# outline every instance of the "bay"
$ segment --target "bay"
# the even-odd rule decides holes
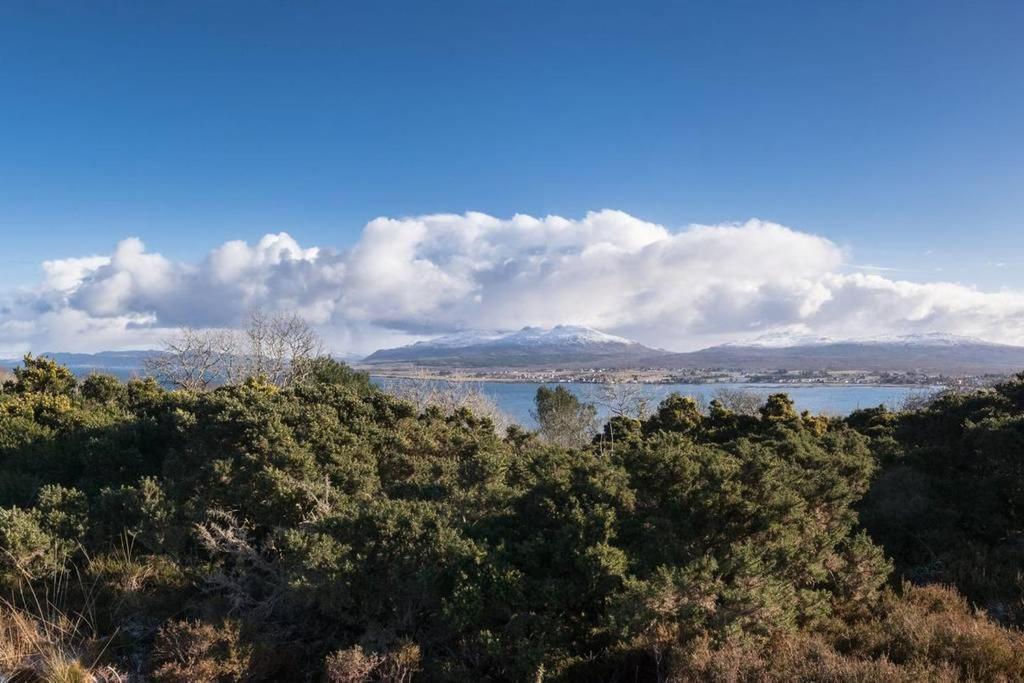
[[[722,389],[746,391],[764,397],[776,393],[786,393],[791,397],[799,411],[807,410],[811,413],[844,416],[855,410],[883,405],[896,410],[909,398],[919,397],[933,393],[940,388],[927,386],[859,385],[832,385],[820,384],[810,385],[731,383],[710,384],[642,384],[638,385],[653,407],[673,392],[693,397],[705,403],[713,399],[716,393]],[[571,391],[583,401],[592,402],[598,407],[600,418],[605,419],[609,412],[600,405],[599,395],[601,384],[568,382],[560,383],[510,382],[482,381],[471,383],[494,401],[498,408],[516,422],[531,429],[536,425],[531,413],[537,388],[541,386],[561,386]],[[406,381],[424,381],[371,377],[379,386],[399,386]]]

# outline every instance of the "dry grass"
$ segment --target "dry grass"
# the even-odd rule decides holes
[[[929,662],[941,662],[956,668],[960,680],[1024,680],[1024,634],[1016,630],[1002,627],[981,613],[976,613],[962,596],[952,589],[935,585],[918,587],[905,583],[902,596],[887,595],[882,605],[882,617],[874,622],[867,622],[854,626],[850,632],[850,640],[855,649],[870,656],[885,656],[898,663],[916,666]]]
[[[126,676],[110,667],[98,665],[109,640],[97,638],[84,617],[56,612],[51,605],[48,616],[41,616],[6,603],[0,606],[0,670],[9,676],[10,680],[41,681],[56,683],[114,683],[128,680]]]
[[[380,655],[366,652],[363,648],[358,646],[336,652],[328,657],[325,664],[325,678],[330,683],[361,683],[369,680],[374,671],[380,666],[382,659]]]
[[[169,683],[212,683],[242,680],[251,665],[252,648],[241,640],[239,623],[229,620],[219,626],[197,621],[178,621],[167,624],[160,631],[153,649],[154,680]]]
[[[414,643],[402,641],[393,650],[385,654],[374,652],[368,652],[358,645],[348,649],[339,651],[329,656],[325,664],[325,678],[328,683],[363,683],[373,681],[380,681],[390,683],[407,683],[421,667],[421,649]]]
[[[98,631],[96,584],[87,582],[72,563],[38,589],[24,571],[11,600],[0,599],[0,674],[8,676],[5,680],[30,682],[41,681],[48,683],[112,683],[130,680],[126,674],[102,662],[118,631],[104,637]]]
[[[777,683],[796,680],[838,683],[878,681],[951,683],[955,681],[1024,681],[1024,636],[1019,631],[1004,628],[975,611],[953,590],[938,586],[904,586],[902,595],[887,594],[875,618],[864,620],[830,637],[802,632],[780,634],[769,642],[739,641],[716,644],[705,638],[677,649],[672,655],[668,680],[680,682],[701,681]]]
[[[714,647],[707,639],[696,642],[675,658],[668,680],[678,683],[695,683],[699,681],[714,681],[722,683],[783,683],[789,681],[815,681],[821,683],[854,683],[880,681],[899,683],[921,682],[952,683],[960,680],[955,668],[946,664],[900,665],[883,656],[875,659],[839,653],[825,638],[811,634],[797,633],[777,637],[767,647],[745,642],[732,642]]]

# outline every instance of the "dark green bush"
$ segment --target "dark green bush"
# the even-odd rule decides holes
[[[33,359],[0,396],[0,578],[17,616],[33,595],[52,595],[68,614],[86,614],[109,639],[101,657],[109,666],[162,680],[541,680],[720,680],[1013,679],[1022,666],[1020,636],[975,613],[952,591],[888,583],[894,559],[897,574],[955,584],[968,595],[1014,597],[1021,476],[1019,460],[1024,409],[1016,383],[984,395],[946,399],[918,413],[863,412],[846,421],[798,414],[786,396],[772,396],[757,415],[734,413],[716,401],[704,412],[690,399],[672,395],[647,421],[619,417],[593,440],[592,409],[555,391],[543,394],[537,411],[551,419],[544,439],[517,427],[500,436],[491,421],[464,410],[421,410],[376,390],[365,377],[331,361],[311,361],[285,390],[257,379],[203,393],[166,391],[151,381],[90,377],[79,385],[46,360]]]

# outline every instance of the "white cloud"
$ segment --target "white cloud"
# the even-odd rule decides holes
[[[287,234],[266,235],[254,245],[235,240],[215,248],[199,263],[175,263],[149,250],[135,237],[120,242],[111,255],[44,262],[40,284],[0,297],[0,352],[25,348],[73,350],[151,346],[175,326],[231,326],[251,307],[296,310],[320,327],[338,351],[364,351],[420,336],[468,328],[512,329],[527,325],[584,324],[667,348],[686,349],[788,328],[838,336],[866,336],[891,332],[944,331],[1024,344],[1024,291],[985,292],[954,283],[919,283],[885,278],[880,272],[849,274],[844,250],[825,238],[763,221],[670,229],[609,209],[577,219],[517,215],[505,220],[478,213],[371,220],[354,246],[346,251],[301,246]]]
[[[111,258],[103,256],[91,256],[87,257],[44,261],[42,267],[44,274],[44,284],[47,288],[60,291],[71,290],[80,285],[85,277],[90,273],[105,265],[109,264]]]

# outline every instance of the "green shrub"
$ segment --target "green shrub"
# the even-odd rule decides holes
[[[616,418],[594,439],[594,410],[560,389],[540,391],[541,435],[515,428],[500,436],[491,420],[464,407],[417,406],[375,390],[366,377],[326,358],[307,362],[284,388],[256,379],[206,392],[170,392],[151,381],[91,377],[78,386],[49,361],[35,359],[0,398],[0,576],[18,614],[35,601],[88,617],[100,650],[78,649],[55,661],[54,676],[94,675],[98,665],[166,681],[301,680],[761,680],[1015,680],[1023,670],[1020,634],[974,611],[953,590],[900,584],[899,575],[952,584],[1004,621],[1019,618],[1024,431],[1024,379],[982,394],[943,398],[916,412],[861,411],[845,421],[798,413],[785,395],[772,395],[757,413],[745,402],[736,412],[717,400],[704,412],[694,400],[671,395],[649,419]]]
[[[56,539],[42,529],[36,516],[32,512],[16,508],[0,509],[0,564],[5,570],[4,575],[7,582],[14,582],[22,577],[37,578],[54,575],[64,564]]]

